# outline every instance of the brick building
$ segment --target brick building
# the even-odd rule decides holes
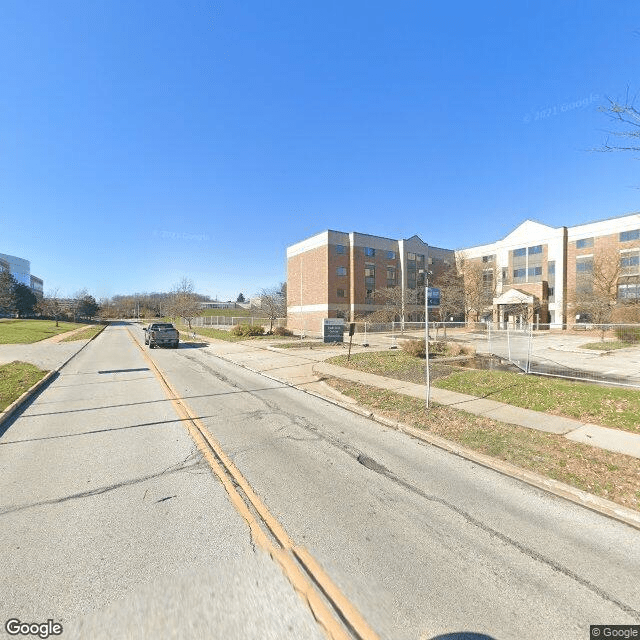
[[[424,287],[426,270],[432,272],[448,263],[453,265],[455,261],[454,251],[429,246],[416,235],[408,239],[398,240],[354,232],[343,232],[327,230],[287,248],[287,312],[289,329],[315,333],[321,331],[323,318],[344,318],[350,322],[379,310],[383,305],[374,294],[376,290],[398,287],[403,301],[408,301],[403,306],[405,320],[424,319]],[[417,304],[409,304],[408,300],[415,300]]]
[[[424,272],[436,273],[447,264],[463,264],[467,281],[474,275],[482,291],[472,319],[508,323],[535,322],[561,328],[580,319],[579,300],[592,290],[594,280],[607,262],[613,293],[621,308],[625,302],[640,302],[640,213],[568,227],[553,227],[530,220],[525,221],[503,239],[493,243],[456,251],[428,246],[417,236],[400,240],[352,232],[325,231],[287,248],[288,326],[295,330],[320,333],[323,318],[344,318],[351,321],[379,310],[381,305],[373,292],[390,287],[399,287],[403,301],[416,300],[410,292],[418,293],[417,304],[403,304],[404,320],[424,320]]]
[[[604,268],[613,279],[612,288],[620,303],[640,300],[640,213],[593,222],[571,227],[551,227],[528,219],[503,239],[494,243],[470,248],[457,253],[458,260],[463,257],[467,270],[482,271],[482,279],[485,289],[485,305],[478,313],[480,318],[502,323],[536,321],[560,328],[579,319],[580,296],[592,290],[595,275]]]

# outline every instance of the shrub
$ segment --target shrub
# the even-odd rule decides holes
[[[402,345],[402,349],[406,352],[412,356],[422,358],[426,358],[426,353],[425,344],[424,340],[411,339],[403,341]]]
[[[635,344],[640,343],[640,326],[636,327],[616,327],[614,331],[617,338],[622,342],[631,344]]]
[[[285,327],[277,326],[273,331],[273,335],[280,336],[293,336],[293,332]]]
[[[241,337],[260,336],[264,334],[264,327],[261,325],[256,325],[242,324],[240,325],[236,325],[231,329],[230,333],[235,336]]]
[[[463,345],[459,348],[461,348],[461,354],[472,356],[476,356],[476,347],[473,345]]]

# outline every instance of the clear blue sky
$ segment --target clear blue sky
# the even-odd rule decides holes
[[[197,291],[227,300],[286,279],[285,247],[327,228],[401,238],[417,234],[432,245],[461,248],[498,240],[528,217],[553,226],[570,225],[640,211],[640,162],[631,155],[594,153],[610,125],[598,108],[627,91],[640,92],[640,4],[635,0],[500,2],[367,1],[277,2],[3,0],[0,23],[0,252],[31,259],[33,273],[45,279],[45,287],[70,294],[85,286],[96,296],[169,289],[184,275],[193,279]]]

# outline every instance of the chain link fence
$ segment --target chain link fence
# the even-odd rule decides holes
[[[491,355],[505,362],[511,363],[524,373],[640,388],[640,324],[615,324],[599,325],[583,323],[568,325],[563,329],[544,324],[531,325],[527,324],[499,326],[495,323],[429,322],[429,340],[434,341],[451,341],[474,346],[477,355]],[[384,349],[401,347],[404,340],[425,338],[425,322],[368,323],[357,322],[354,343]]]
[[[271,322],[270,318],[249,316],[201,316],[193,319],[191,323],[193,327],[206,327],[226,329],[236,325],[246,324],[255,325],[269,326]],[[278,318],[273,320],[273,327],[286,327],[287,318]]]
[[[551,330],[549,325],[530,326],[498,328],[489,322],[487,328],[487,347],[489,353],[512,363],[526,373],[621,386],[640,387],[640,324],[613,324],[599,325],[582,323],[568,326],[563,330]]]

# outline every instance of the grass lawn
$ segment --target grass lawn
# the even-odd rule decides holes
[[[79,340],[88,340],[92,338],[96,335],[102,332],[107,326],[101,324],[99,325],[91,326],[82,331],[62,339],[63,342],[67,342]]]
[[[250,336],[235,336],[229,331],[220,329],[196,327],[190,331],[187,325],[181,324],[175,324],[176,328],[180,331],[180,340],[183,342],[191,342],[190,335],[194,330],[197,335],[233,342],[252,340],[268,340],[272,341],[281,340],[291,340],[291,338],[282,338],[272,335]]]
[[[329,363],[353,369],[365,371],[383,376],[420,384],[425,384],[425,360],[411,355],[401,349],[353,354],[349,363],[346,356],[337,356],[328,360]],[[432,380],[448,375],[457,369],[449,365],[430,360],[430,371]]]
[[[591,343],[580,345],[580,348],[595,350],[612,350],[632,347],[634,345],[630,343],[617,340],[613,341],[603,341]]]
[[[516,406],[574,418],[587,422],[640,433],[640,391],[630,389],[604,386],[509,372],[474,370],[464,370],[453,366],[431,362],[431,376],[434,386],[475,396],[484,397]],[[411,356],[401,350],[352,355],[351,362],[347,364],[345,355],[332,358],[327,362],[384,376],[424,384],[424,360]]]
[[[324,343],[320,341],[301,341],[299,337],[292,336],[285,339],[289,341],[286,343],[273,345],[279,348],[289,348],[294,349],[298,348],[321,349],[332,348],[334,349],[343,345],[343,348],[348,348],[348,343]]]
[[[6,364],[0,366],[0,411],[3,411],[33,385],[44,377],[49,372],[41,370],[34,365],[18,361],[16,361]]]
[[[85,326],[87,326],[81,323],[60,322],[57,328],[55,321],[47,320],[32,320],[10,319],[0,321],[0,344],[13,344],[32,343]]]
[[[583,444],[572,442],[561,436],[506,424],[448,407],[434,405],[427,413],[423,400],[368,386],[337,379],[328,379],[329,384],[346,395],[356,399],[358,403],[384,416],[424,430],[473,450],[508,462],[517,466],[565,483],[633,509],[640,510],[640,460],[621,454],[610,452]]]

